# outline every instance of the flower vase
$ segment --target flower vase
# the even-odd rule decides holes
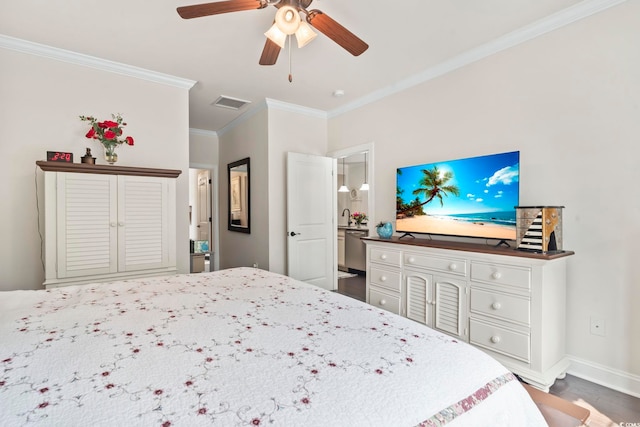
[[[393,230],[391,222],[387,222],[382,225],[377,227],[376,230],[380,238],[386,239],[390,239],[393,233]]]
[[[107,163],[112,164],[116,163],[118,159],[118,156],[115,150],[115,146],[110,147],[106,146],[104,146],[104,153],[105,159]]]
[[[356,222],[356,228],[361,228],[362,224],[360,222]]]

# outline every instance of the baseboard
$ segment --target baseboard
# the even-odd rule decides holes
[[[606,387],[632,396],[640,398],[640,376],[608,367],[569,355],[568,358],[571,363],[568,373],[572,375],[583,379]]]

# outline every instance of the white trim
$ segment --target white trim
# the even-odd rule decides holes
[[[368,192],[368,204],[367,209],[369,213],[368,227],[370,236],[371,236],[377,223],[375,216],[375,156],[374,143],[372,140],[371,142],[332,151],[327,153],[327,157],[339,158],[361,153],[367,151],[368,159],[367,182],[369,183],[370,189]],[[336,209],[336,217],[334,217],[335,224],[338,224],[337,211]]]
[[[239,116],[235,118],[221,129],[217,131],[218,136],[221,136],[243,123],[252,117],[259,112],[267,108],[266,99],[254,105],[245,112]]]
[[[153,82],[185,89],[188,90],[195,85],[196,81],[186,79],[129,65],[71,51],[45,45],[24,40],[0,34],[0,47],[50,59],[57,60],[77,65],[84,66],[112,73],[119,74]]]
[[[218,135],[221,136],[232,129],[238,126],[259,112],[265,109],[271,109],[291,112],[316,118],[327,119],[328,117],[325,111],[276,100],[269,98],[265,98],[262,102],[257,103],[241,115],[237,117],[218,131]]]
[[[471,50],[465,52],[414,75],[368,94],[351,102],[328,112],[329,119],[359,108],[433,79],[512,47],[528,41],[552,31],[622,3],[628,0],[586,0],[512,32]]]
[[[312,108],[299,105],[276,100],[270,98],[266,98],[265,100],[268,107],[275,109],[299,114],[313,117],[318,118],[327,119],[327,112],[322,110]]]
[[[571,363],[568,373],[575,376],[623,393],[640,398],[640,376],[612,368],[569,355],[567,356]]]
[[[200,129],[196,128],[189,128],[189,133],[195,135],[205,136],[210,137],[216,137],[219,135],[216,131]]]

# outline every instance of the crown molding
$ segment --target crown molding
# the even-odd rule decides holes
[[[259,102],[254,104],[245,112],[239,116],[235,118],[221,129],[217,131],[218,136],[222,136],[231,130],[248,120],[259,112],[267,108],[266,98],[265,100]]]
[[[579,3],[489,42],[476,48],[472,49],[405,79],[370,93],[349,103],[328,112],[328,118],[332,118],[375,102],[389,96],[426,82],[507,49],[525,42],[622,3],[629,0],[585,0]]]
[[[45,45],[16,38],[0,34],[0,47],[45,58],[51,59],[96,69],[108,72],[127,76],[188,90],[195,85],[196,81],[186,79],[137,67],[71,51]]]
[[[217,137],[219,132],[215,131],[202,129],[194,128],[189,128],[189,133],[191,134],[209,137]]]
[[[265,99],[255,104],[244,113],[233,120],[217,132],[219,136],[221,136],[232,129],[238,126],[259,112],[265,109],[272,109],[294,113],[327,120],[328,116],[326,111],[298,105],[276,100],[269,98],[265,98]]]
[[[316,118],[327,119],[327,112],[322,110],[312,108],[289,103],[269,98],[266,98],[265,101],[268,108],[272,108],[278,110],[295,113],[312,117]]]

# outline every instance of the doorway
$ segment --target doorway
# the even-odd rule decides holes
[[[190,273],[214,271],[219,268],[218,244],[217,174],[215,169],[191,167],[189,171],[189,216],[190,260]]]
[[[359,239],[363,236],[369,235],[375,230],[374,193],[374,156],[373,143],[368,143],[332,152],[327,155],[336,158],[338,163],[337,192],[337,200],[336,223],[338,227],[337,237],[338,255],[338,292],[364,301],[365,297],[366,267],[366,248],[364,243]],[[356,213],[364,213],[367,217],[359,229],[351,216]],[[368,184],[367,190],[363,184]]]

